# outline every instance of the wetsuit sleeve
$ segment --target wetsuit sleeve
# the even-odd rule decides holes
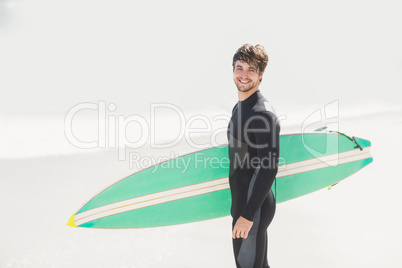
[[[257,155],[258,171],[252,191],[242,216],[248,220],[253,221],[254,218],[257,212],[266,198],[272,186],[276,176],[278,168],[279,148],[279,137],[280,127],[276,117],[272,112],[263,112],[256,115],[252,119],[248,128],[248,132],[255,136],[255,144],[248,144],[257,150]]]

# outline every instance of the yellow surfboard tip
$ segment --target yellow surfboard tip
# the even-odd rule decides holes
[[[66,224],[68,226],[78,228],[75,223],[74,216],[75,218],[75,212],[70,218]]]

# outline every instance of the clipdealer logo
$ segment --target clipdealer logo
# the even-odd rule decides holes
[[[127,148],[136,149],[148,145],[152,148],[164,149],[173,147],[184,139],[192,148],[199,149],[223,145],[218,143],[217,136],[221,134],[226,135],[227,128],[227,124],[231,116],[222,114],[214,116],[211,119],[204,115],[198,114],[187,117],[179,107],[169,103],[154,103],[150,105],[150,114],[149,118],[136,114],[126,116],[114,114],[117,108],[114,103],[107,104],[104,100],[97,103],[81,103],[74,106],[67,112],[64,122],[64,130],[67,141],[78,148],[86,149],[103,148],[118,148],[118,160],[126,161]],[[91,110],[97,112],[97,136],[95,140],[86,140],[80,139],[73,129],[73,122],[84,110]],[[167,112],[173,113],[175,118],[179,123],[178,131],[177,135],[169,140],[160,141],[156,138],[157,118]],[[196,134],[209,134],[209,141],[202,144],[196,143],[193,137]],[[128,134],[128,128],[135,125],[137,139],[133,141],[133,137]],[[213,125],[223,123],[225,127],[217,128]],[[204,127],[195,126],[201,123]]]
[[[97,103],[85,102],[74,106],[65,114],[64,127],[65,137],[69,143],[78,148],[87,149],[109,149],[113,148],[118,150],[118,160],[127,161],[127,148],[138,149],[144,146],[156,149],[163,149],[172,148],[185,139],[188,145],[197,150],[224,145],[217,140],[218,135],[226,136],[230,118],[229,114],[219,114],[210,118],[201,114],[187,116],[179,107],[169,103],[156,103],[150,104],[150,112],[148,117],[137,114],[127,115],[116,114],[117,106],[112,103],[107,104],[105,100]],[[320,151],[315,145],[310,143],[307,135],[320,129],[330,129],[335,131],[339,130],[339,101],[336,100],[315,111],[301,121],[300,130],[303,147],[314,157],[320,159],[331,150],[338,147],[338,139],[336,135],[327,135],[326,144],[320,145]],[[74,130],[73,122],[88,110],[96,113],[97,136],[91,140],[80,138]],[[137,152],[129,152],[130,168],[143,169],[179,157],[171,153],[169,157],[158,158],[141,155]],[[179,123],[178,127],[173,127],[177,134],[167,140],[158,140],[156,136],[157,131],[164,130],[158,124],[159,117],[169,112]],[[199,144],[192,137],[198,134],[208,135],[208,141]],[[286,169],[286,159],[276,156],[282,169]],[[288,120],[287,115],[277,116],[279,123]],[[128,129],[134,126],[136,135],[130,135]],[[333,161],[327,165],[333,166],[338,164]],[[200,122],[204,127],[198,127]],[[223,125],[223,127],[216,127],[216,125]]]

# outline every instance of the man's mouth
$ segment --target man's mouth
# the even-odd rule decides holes
[[[238,80],[240,83],[245,84],[249,83],[251,81]]]

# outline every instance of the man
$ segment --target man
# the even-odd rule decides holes
[[[247,44],[239,48],[233,58],[233,74],[234,82],[238,90],[238,96],[239,102],[234,106],[228,129],[230,168],[229,180],[232,198],[231,214],[233,218],[233,248],[237,268],[269,268],[267,257],[267,229],[275,214],[276,202],[271,188],[276,177],[279,154],[279,138],[280,126],[272,107],[258,90],[268,61],[268,57],[262,45],[254,46]]]

